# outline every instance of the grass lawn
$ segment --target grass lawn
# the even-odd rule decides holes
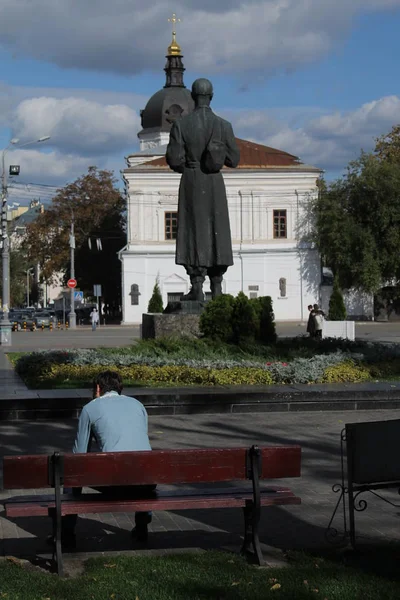
[[[266,600],[270,598],[286,600],[306,600],[310,599],[333,600],[398,600],[400,596],[400,583],[398,572],[393,565],[393,573],[386,568],[379,574],[372,573],[368,565],[347,565],[341,560],[334,561],[298,554],[291,557],[289,567],[280,569],[257,568],[249,565],[239,557],[225,553],[212,551],[198,554],[169,555],[162,557],[113,557],[88,560],[84,574],[76,578],[60,580],[57,576],[41,572],[31,567],[25,567],[7,559],[0,561],[0,597],[9,600],[202,600],[210,599],[221,600]]]

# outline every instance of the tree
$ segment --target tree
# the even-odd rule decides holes
[[[340,287],[346,289],[353,287],[371,292],[377,290],[385,280],[400,280],[400,255],[398,251],[400,240],[400,162],[382,159],[375,155],[362,153],[359,159],[350,163],[346,175],[328,185],[321,181],[319,195],[313,207],[314,217],[314,239],[321,253],[324,264],[331,267]]]
[[[383,135],[376,139],[375,153],[378,158],[382,160],[386,160],[396,162],[400,162],[400,125],[395,125],[389,133]]]
[[[39,264],[43,281],[49,284],[62,272],[64,283],[70,276],[70,246],[69,239],[72,216],[75,224],[75,273],[79,288],[91,297],[94,284],[101,284],[103,299],[107,306],[118,307],[121,302],[121,264],[117,253],[126,244],[125,221],[125,201],[116,185],[117,181],[111,172],[90,167],[88,173],[60,190],[48,208],[32,223],[27,226],[23,247],[31,263]],[[96,241],[101,239],[101,246]]]
[[[24,305],[26,298],[26,271],[28,267],[28,263],[25,254],[19,249],[10,249],[10,307],[18,307]],[[1,298],[2,296],[2,265],[0,260],[0,284]]]
[[[157,277],[157,279],[154,286],[152,295],[149,301],[148,308],[148,313],[163,313],[163,302],[161,293],[159,285],[159,281]]]
[[[334,280],[333,288],[329,303],[329,312],[328,316],[330,320],[335,321],[342,321],[346,319],[346,310],[342,293],[339,284],[337,277]]]

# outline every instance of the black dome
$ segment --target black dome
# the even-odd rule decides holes
[[[194,109],[194,103],[190,92],[186,87],[166,87],[160,90],[153,95],[148,102],[145,108],[141,113],[141,122],[143,130],[156,129],[163,131],[170,131],[173,123],[176,119],[191,113]]]
[[[165,87],[154,94],[148,102],[144,110],[141,111],[141,117],[142,131],[137,135],[158,131],[169,132],[175,120],[190,113],[194,110],[194,102],[191,96],[191,92],[184,86],[183,75],[185,69],[183,63],[178,44],[175,48],[170,47],[171,52],[167,57],[167,62],[164,70],[166,74],[166,83]]]

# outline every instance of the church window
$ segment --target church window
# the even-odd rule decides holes
[[[274,235],[274,238],[287,238],[287,210],[274,210],[273,213]]]
[[[176,240],[177,236],[178,212],[165,212],[165,240]]]

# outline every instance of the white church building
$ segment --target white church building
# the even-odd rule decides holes
[[[223,169],[229,209],[234,261],[224,277],[223,292],[235,295],[242,290],[249,298],[271,295],[276,321],[302,321],[308,318],[307,304],[321,301],[321,264],[318,252],[306,239],[309,228],[308,212],[311,200],[318,193],[317,182],[321,172],[318,168],[304,164],[295,156],[286,152],[244,140],[237,139],[242,158],[237,169]],[[182,55],[180,48],[173,35],[173,42],[168,49],[165,87],[152,96],[141,113],[142,129],[139,133],[140,151],[127,157],[127,167],[123,172],[127,194],[127,244],[120,254],[122,265],[123,323],[127,325],[141,323],[155,284],[158,279],[165,306],[189,291],[190,282],[184,268],[175,264],[175,243],[177,227],[177,210],[180,175],[171,171],[165,161],[165,153],[171,127],[174,120],[192,111],[194,107],[190,92],[184,85]],[[203,289],[210,293],[208,278]]]

